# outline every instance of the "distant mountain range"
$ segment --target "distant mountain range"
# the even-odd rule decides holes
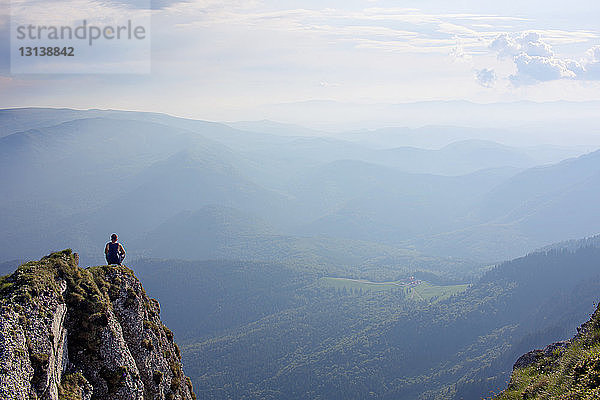
[[[2,133],[0,140],[0,178],[3,183],[0,218],[2,224],[0,260],[38,257],[54,249],[74,246],[80,251],[83,262],[102,263],[102,247],[111,232],[118,232],[129,247],[130,256],[249,259],[248,254],[266,260],[314,257],[317,247],[320,262],[338,263],[343,258],[326,254],[328,248],[359,247],[361,256],[350,262],[367,262],[385,247],[387,255],[415,251],[441,257],[467,258],[482,264],[505,259],[554,242],[598,233],[597,201],[600,158],[598,152],[549,165],[535,166],[558,161],[581,150],[555,147],[517,148],[480,140],[459,141],[437,149],[405,147],[375,148],[360,141],[343,140],[339,137],[297,136],[303,129],[281,132],[287,125],[270,124],[269,133],[256,132],[264,124],[246,124],[253,132],[238,130],[222,124],[178,118],[161,114],[118,111],[51,109],[0,110]]]
[[[576,102],[572,101],[539,102],[527,101],[486,103],[478,103],[467,101],[429,101],[406,103],[364,103],[341,102],[329,100],[311,100],[305,101],[258,106],[255,115],[265,116],[272,120],[285,121],[292,124],[305,125],[318,130],[335,131],[388,130],[389,127],[406,127],[417,128],[425,126],[441,127],[438,131],[453,135],[449,142],[471,138],[494,140],[502,140],[506,143],[521,146],[544,143],[567,145],[577,142],[599,145],[598,127],[600,102],[595,101]],[[420,142],[409,145],[422,147],[426,143],[432,143],[428,135],[414,138]],[[419,131],[429,133],[430,128]]]
[[[474,220],[487,222],[454,232],[417,240],[415,245],[427,252],[459,255],[464,255],[467,246],[471,248],[473,256],[478,252],[493,252],[495,248],[504,250],[512,248],[513,254],[537,247],[544,243],[558,242],[565,239],[594,235],[600,225],[600,214],[595,204],[600,200],[600,150],[574,159],[570,159],[554,165],[532,168],[517,174],[489,192],[473,210]],[[455,249],[461,248],[460,252],[453,252],[450,242],[460,243]],[[503,254],[499,252],[497,256],[501,258]]]

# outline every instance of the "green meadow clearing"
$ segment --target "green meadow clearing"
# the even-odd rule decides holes
[[[331,277],[325,277],[320,279],[318,283],[319,287],[351,291],[374,292],[384,292],[394,290],[404,290],[408,297],[417,300],[429,300],[433,298],[440,300],[447,298],[453,295],[464,291],[470,286],[469,284],[453,285],[446,285],[442,286],[423,281],[415,285],[408,285],[403,281],[377,282],[373,282],[365,280]]]

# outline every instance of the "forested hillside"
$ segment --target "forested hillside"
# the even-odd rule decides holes
[[[185,365],[197,391],[208,399],[243,398],[327,398],[332,399],[371,398],[472,399],[504,388],[513,363],[522,354],[533,348],[573,335],[576,327],[588,318],[600,291],[600,249],[571,245],[572,249],[557,249],[535,253],[497,266],[468,288],[458,290],[451,298],[420,297],[419,286],[392,287],[388,290],[369,290],[367,284],[336,288],[323,284],[322,277],[328,275],[327,269],[259,263],[142,261],[136,263],[144,285],[157,295],[164,307],[163,317],[185,344],[182,348]]]
[[[600,343],[600,310],[596,309],[590,320],[580,327],[576,336],[560,343],[551,344],[542,350],[534,350],[522,356],[516,364],[508,388],[495,398],[496,400],[529,399],[571,399],[590,400],[598,398],[600,391],[600,382],[598,378]]]

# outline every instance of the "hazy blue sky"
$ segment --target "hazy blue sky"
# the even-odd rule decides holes
[[[152,73],[148,75],[10,75],[8,49],[9,23],[7,1],[2,0],[0,106],[50,106],[116,108],[159,111],[205,119],[232,120],[264,117],[258,110],[267,105],[315,100],[330,100],[348,103],[378,103],[387,104],[429,100],[467,100],[478,102],[581,100],[600,100],[600,2],[590,0],[558,1],[435,1],[431,0],[387,1],[240,0],[222,1],[207,0],[178,2],[165,0],[155,3],[152,25]],[[68,3],[80,18],[97,7],[119,7],[106,1],[78,0],[66,2],[43,1],[45,10],[58,9]]]

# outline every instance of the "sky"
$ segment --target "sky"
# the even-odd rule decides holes
[[[464,101],[488,103],[525,101],[548,102],[563,100],[576,102],[600,100],[600,2],[590,0],[556,1],[471,1],[408,0],[404,1],[366,0],[327,1],[299,0],[192,0],[184,1],[162,0],[153,2],[151,30],[151,73],[132,74],[124,64],[122,74],[11,74],[9,53],[10,17],[8,0],[1,0],[3,4],[0,13],[0,107],[42,106],[82,108],[105,108],[154,111],[195,118],[224,121],[263,119],[291,119],[276,111],[280,106],[320,101],[373,107],[424,101]],[[13,0],[14,4],[50,20],[53,13],[71,13],[74,20],[89,17],[98,9],[118,11],[130,7],[138,7],[144,2],[78,0],[70,1],[40,0]],[[291,122],[310,120],[310,114]]]

